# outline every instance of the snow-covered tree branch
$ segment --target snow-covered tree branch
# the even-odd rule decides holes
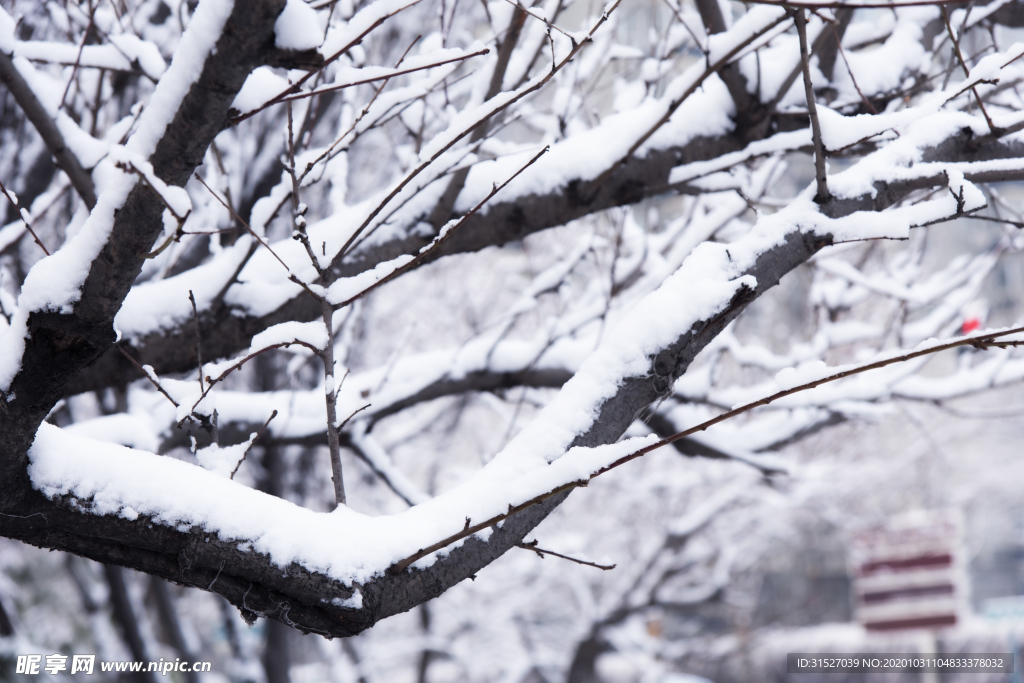
[[[1023,248],[1021,209],[1009,183],[1024,180],[1024,45],[1006,38],[1022,22],[1016,2],[971,8],[910,5],[871,15],[854,3],[826,6],[667,1],[663,28],[634,32],[632,9],[615,2],[593,9],[555,0],[527,7],[505,2],[449,7],[426,0],[308,3],[298,0],[139,1],[45,9],[17,1],[0,6],[0,79],[5,84],[0,179],[12,192],[0,250],[0,535],[222,595],[250,622],[261,616],[323,636],[351,636],[435,598],[520,545],[573,491],[629,454],[753,400],[829,376],[830,367],[910,353],[919,346],[992,326],[979,302],[991,276]],[[841,422],[870,417],[901,401],[947,402],[1024,379],[1022,352],[987,339],[944,374],[927,371],[925,354],[791,395],[675,443],[680,454],[739,462],[753,480],[728,488],[660,536],[656,549],[590,620],[577,646],[578,671],[591,671],[608,629],[653,606],[700,604],[725,589],[736,560],[718,553],[698,583],[665,598],[691,540],[728,509],[758,499],[756,477],[786,476],[781,448]],[[811,312],[803,330],[778,343],[742,329],[784,277],[809,279],[800,304]],[[996,236],[963,258],[924,255],[945,223],[970,221]],[[422,446],[426,473],[405,470],[391,452],[450,420],[451,429]],[[323,461],[302,471],[303,493],[288,499],[280,464],[299,448]],[[466,449],[483,463],[436,486],[433,477]],[[501,427],[459,424],[469,404],[487,407]],[[366,497],[367,481],[384,483],[388,498]],[[380,435],[399,421],[412,425],[400,439]]]

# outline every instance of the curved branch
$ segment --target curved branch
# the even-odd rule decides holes
[[[546,193],[490,202],[485,213],[469,217],[464,225],[424,262],[511,242],[607,208],[631,204],[669,191],[671,170],[678,166],[711,159],[743,149],[732,135],[698,138],[682,146],[652,151],[619,167],[605,183],[571,180]],[[249,346],[252,336],[270,327],[289,320],[312,321],[321,316],[320,306],[309,297],[298,296],[271,313],[257,317],[232,309],[222,300],[199,315],[205,353],[214,358],[226,358]],[[191,318],[178,327],[156,331],[124,345],[140,365],[151,365],[159,375],[190,371],[196,364]],[[1023,144],[998,140],[981,141],[964,133],[926,152],[928,161],[961,162],[1016,158],[1024,153]],[[402,255],[415,255],[432,240],[411,230],[403,235],[357,251],[335,270],[342,277],[351,277]],[[115,386],[122,386],[143,376],[121,355],[109,351],[68,383],[69,395]],[[939,176],[916,181],[913,188],[898,184],[880,186],[878,194],[835,199],[822,207],[823,213],[835,217],[861,210],[881,210],[907,195],[908,191],[945,183]],[[976,182],[1022,179],[1022,171],[1004,170],[967,172],[966,179]]]
[[[42,546],[68,550],[98,560],[120,564],[223,595],[251,618],[258,614],[278,619],[299,629],[337,636],[352,635],[387,617],[409,609],[441,594],[454,584],[468,578],[518,543],[568,495],[572,482],[555,494],[538,497],[539,502],[505,517],[486,539],[471,535],[426,568],[415,568],[403,563],[358,585],[345,585],[321,573],[292,564],[283,570],[243,541],[224,541],[215,532],[193,527],[169,527],[142,517],[132,520],[110,515],[95,515],[72,510],[29,489],[17,506],[9,506],[0,517],[0,533]],[[754,300],[776,284],[778,280],[832,242],[831,236],[803,232],[797,224],[789,227],[784,237],[762,247],[741,275],[754,277],[756,283],[738,288],[729,303],[715,315],[698,320],[652,358],[645,373],[623,378],[615,394],[594,405],[590,426],[579,431],[569,446],[591,447],[616,441],[643,409],[665,396],[696,355]],[[831,201],[821,208],[828,215],[846,215],[863,207],[879,210],[922,186],[929,178],[880,183],[874,197]],[[359,591],[361,607],[345,601]]]

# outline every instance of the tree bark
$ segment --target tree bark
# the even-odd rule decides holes
[[[0,511],[18,503],[30,490],[26,473],[26,453],[41,422],[64,393],[71,378],[109,349],[115,339],[113,320],[163,226],[164,201],[146,183],[138,182],[114,217],[112,230],[98,257],[93,260],[73,312],[34,311],[28,316],[28,334],[20,368],[7,392],[4,421],[0,423],[0,479],[15,483],[0,490]],[[214,51],[205,62],[200,77],[191,87],[149,159],[157,176],[169,184],[183,186],[205,155],[207,147],[226,124],[231,103],[250,72],[273,50],[273,23],[285,4],[285,0],[262,0],[236,4]]]
[[[224,595],[251,622],[258,616],[273,618],[301,630],[331,636],[351,636],[385,618],[421,604],[474,574],[519,542],[569,494],[565,491],[506,519],[486,541],[473,535],[425,569],[391,570],[353,588],[299,565],[279,566],[244,544],[245,539],[223,540],[214,529],[169,527],[143,515],[134,520],[82,512],[84,501],[50,500],[32,488],[27,471],[27,451],[41,422],[78,373],[112,345],[112,321],[162,226],[163,203],[153,191],[140,183],[116,215],[111,236],[92,265],[74,312],[33,312],[29,319],[30,338],[7,400],[1,403],[0,442],[0,534],[42,547],[65,550],[109,564],[119,565]],[[177,186],[185,182],[224,123],[231,102],[248,73],[272,50],[272,26],[285,0],[238,2],[225,30],[151,159],[158,176]],[[830,236],[806,234],[794,224],[785,239],[766,249],[745,274],[754,276],[757,286],[740,289],[725,310],[698,322],[650,359],[643,373],[623,379],[616,394],[598,404],[592,423],[573,440],[571,446],[595,446],[615,442],[644,409],[667,394],[695,356],[754,300],[832,241]],[[610,179],[593,188],[575,180],[553,192],[495,205],[481,219],[479,234],[466,225],[440,253],[471,250],[521,237],[530,231],[561,224],[602,207],[630,203],[665,188],[670,171],[691,153],[705,158],[739,146],[734,138],[698,141],[680,149],[658,152],[620,165]],[[876,184],[873,193],[823,202],[821,213],[833,217],[884,209],[916,190],[949,184],[944,171],[929,176]],[[1021,144],[972,138],[962,132],[926,154],[926,159],[957,160],[1021,156]],[[379,263],[388,250],[404,254],[423,238],[407,237],[365,251],[353,263],[335,264],[356,273],[369,262]],[[245,337],[246,324],[256,329],[276,316],[294,320],[292,308],[261,319],[226,323],[223,332],[230,345]],[[969,180],[988,181],[1021,178],[1024,172],[995,170],[966,175]],[[338,606],[333,598],[348,598],[360,590],[364,605],[358,609]],[[170,335],[168,343],[191,347]],[[174,363],[184,358],[168,351]]]

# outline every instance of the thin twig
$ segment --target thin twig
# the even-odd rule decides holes
[[[541,503],[557,494],[586,485],[586,480],[580,480],[567,483],[516,506],[510,505],[507,512],[496,515],[482,522],[473,525],[467,517],[466,525],[462,530],[451,536],[421,549],[412,555],[392,565],[389,571],[396,573],[403,571],[420,559],[452,544],[490,527],[522,511]]]
[[[556,73],[575,58],[585,43],[590,41],[597,30],[607,22],[610,16],[620,5],[621,0],[613,0],[606,8],[582,41],[574,44],[572,49],[563,60],[542,76],[535,77],[533,83],[516,91],[513,95],[478,120],[464,127],[441,147],[435,151],[430,158],[422,161],[399,182],[392,189],[374,209],[370,211],[359,227],[352,233],[338,252],[336,259],[343,258],[353,244],[370,225],[380,212],[425,169],[483,122],[505,110],[526,96],[540,89],[552,79]]]
[[[679,5],[672,0],[663,0],[673,13],[679,22],[694,40],[694,44],[707,58],[708,52],[706,44],[706,39],[703,43],[682,16]]]
[[[510,60],[520,38],[527,14],[518,8],[514,10],[503,40],[498,43],[497,58],[484,101],[489,101],[501,92]],[[443,194],[431,211],[427,222],[438,230],[450,220],[457,198],[464,188],[471,169],[470,165],[465,165],[454,172]],[[491,131],[492,121],[485,121],[478,126],[471,135],[466,149],[475,152]],[[422,133],[422,128],[416,135],[418,142],[416,152],[420,152]],[[453,166],[461,166],[461,160]],[[406,126],[410,133],[414,132]]]
[[[324,152],[311,162],[308,162],[306,167],[300,176],[300,182],[310,173],[317,163],[330,156],[333,151],[356,127],[368,113],[370,108],[390,81],[391,75],[384,79],[371,98],[355,118],[349,128],[330,145]],[[398,60],[394,68],[398,68],[404,61],[406,57],[411,50],[422,37],[421,33],[415,37]]]
[[[48,257],[50,253],[33,229],[28,219],[28,212],[22,208],[16,198],[9,193],[1,181],[0,184],[0,190],[8,200],[15,208],[18,212],[27,229],[37,243]]]
[[[300,182],[295,167],[295,144],[293,128],[293,108],[291,100],[286,102],[287,126],[288,163],[286,170],[292,181],[292,190],[290,197],[293,212],[292,229],[292,237],[302,244],[313,267],[321,279],[325,278],[326,272],[316,255],[308,238],[305,215],[307,208],[300,200]]]
[[[265,240],[264,240],[251,228],[247,222],[238,215],[230,205],[215,192],[197,172],[195,175],[196,179],[224,206],[238,222],[242,224],[253,237],[274,256],[277,261],[290,273],[292,272],[287,265],[274,251]]]
[[[826,46],[829,39],[834,38],[839,41],[841,32],[837,28],[839,21],[830,21],[820,17],[824,25],[809,50],[810,56],[819,55]],[[771,101],[765,106],[770,112],[775,112],[781,102],[788,93],[796,79],[802,73],[803,65],[801,61],[789,74],[779,87]],[[755,91],[760,95],[760,85]],[[760,55],[755,50],[755,55]]]
[[[843,60],[851,79],[851,81],[862,100],[868,108],[871,113],[877,115],[879,112],[865,95],[859,86],[846,55],[845,51],[842,46],[840,37],[836,33],[835,38],[837,43],[838,51]]]
[[[319,353],[320,349],[306,342],[298,340],[287,341],[265,347],[251,353],[237,361],[215,378],[208,375],[205,380],[211,386],[222,381],[232,372],[240,369],[244,364],[262,354],[272,350],[288,347],[294,345],[303,346],[309,349],[315,353]],[[204,391],[208,392],[209,388]]]
[[[1014,221],[1007,219],[986,216],[972,215],[971,218],[975,220],[980,220],[1004,224],[1011,225],[1019,229],[1024,229],[1024,222]]]
[[[398,268],[379,280],[340,304],[335,305],[335,309],[344,307],[363,297],[375,289],[417,267],[427,258],[439,249],[441,245],[451,237],[454,233],[460,227],[502,189],[532,165],[542,156],[550,150],[550,146],[546,146],[510,177],[500,185],[492,185],[492,190],[472,209],[454,224],[443,229],[430,245],[420,251],[416,257],[400,268]]]
[[[278,415],[278,411],[275,409],[262,428],[251,441],[229,477],[230,480],[232,480],[254,444],[262,435],[268,427],[271,421]]]
[[[215,385],[222,381],[232,372],[239,369],[248,361],[268,351],[293,345],[300,345],[308,348],[315,354],[319,354],[322,350],[306,342],[298,340],[287,341],[265,347],[248,355],[234,363],[215,378],[209,376],[205,377],[207,385],[193,405],[191,409],[192,411],[203,401]]]
[[[118,344],[113,345],[151,382],[158,391],[162,394],[177,408],[179,405],[150,374],[124,349]]]
[[[199,373],[198,379],[200,386],[201,396],[205,396],[206,390],[203,379],[203,364],[201,356],[201,348],[200,325],[198,317],[197,306],[192,290],[190,288],[189,293],[189,298],[193,311],[196,333],[196,348]]]
[[[515,0],[505,0],[510,4],[543,23],[547,26],[549,30],[553,29],[558,32],[569,38],[572,43],[573,47],[576,47],[577,41],[573,35],[567,32],[545,18],[535,13]]]
[[[75,61],[72,67],[72,71],[62,96],[58,111],[62,110],[65,105],[67,96],[74,81],[78,71],[85,45],[89,38],[90,31],[93,30],[95,9],[90,1],[90,8],[89,21],[81,41]]]
[[[373,405],[369,403],[355,410],[347,417],[340,423],[338,427],[339,431],[344,428],[351,419],[355,417],[359,413],[371,407]]]
[[[181,231],[181,235],[185,236],[198,235],[212,235],[221,234],[233,231],[237,229],[234,227],[227,228],[219,229],[207,231]]]
[[[941,6],[941,11],[947,31],[953,46],[953,51],[965,75],[965,78],[970,79],[970,72],[966,64],[953,28],[952,28],[947,9],[945,6]],[[975,86],[970,88],[989,127],[990,133],[996,137],[998,134],[998,129],[993,123]]]
[[[981,349],[993,347],[1003,348],[1024,345],[1024,341],[993,342],[998,337],[1024,332],[1024,326],[1011,329],[958,340],[944,344],[859,366],[773,394],[769,396],[737,407],[688,429],[672,435],[621,458],[595,472],[591,478],[595,477],[652,451],[698,432],[703,431],[714,425],[759,407],[764,406],[787,396],[814,388],[824,384],[879,368],[954,348],[970,346]]]
[[[288,102],[307,98],[324,93],[331,92],[389,79],[419,71],[430,69],[471,58],[488,54],[490,50],[486,48],[475,52],[455,57],[439,62],[411,68],[385,75],[367,78],[363,80],[347,83],[325,86],[317,89],[288,96],[281,101]]]
[[[826,202],[831,196],[827,186],[825,151],[823,143],[820,122],[818,117],[810,70],[808,43],[806,29],[806,18],[803,9],[795,9],[793,13],[794,22],[798,33],[804,85],[815,153],[815,163],[817,191],[815,197],[815,201],[820,204]]]
[[[736,408],[681,432],[672,435],[629,454],[598,470],[586,478],[568,482],[518,505],[509,505],[507,512],[496,515],[472,526],[468,521],[464,529],[415,553],[393,565],[390,571],[395,572],[403,571],[418,560],[454,543],[495,525],[522,511],[572,489],[587,486],[592,479],[655,450],[741,414],[787,396],[847,377],[900,362],[958,347],[973,346],[977,348],[1000,347],[1024,345],[1024,341],[994,342],[994,338],[1024,332],[1024,327],[1011,329],[966,338],[857,367],[783,391]]]
[[[334,379],[335,367],[333,329],[333,316],[335,311],[325,297],[320,300],[322,317],[328,340],[327,344],[318,354],[324,364],[325,390],[325,402],[327,422],[327,438],[332,470],[332,480],[335,492],[336,504],[339,507],[347,503],[343,477],[343,468],[340,455],[340,428],[337,421],[337,403],[338,387]]]
[[[535,540],[530,542],[521,542],[516,544],[517,547],[535,552],[542,560],[545,555],[550,555],[564,559],[582,565],[594,567],[606,571],[614,569],[618,565],[603,565],[593,562],[582,560],[575,558],[549,550],[543,549],[537,547],[538,541]]]
[[[706,80],[723,69],[752,44],[774,29],[787,18],[783,15],[769,25],[758,28],[756,32],[747,36],[736,45],[716,63],[708,65],[701,75],[694,80],[685,91],[676,99],[670,102],[663,116],[634,140],[629,149],[618,157],[614,163],[609,165],[601,174],[590,183],[592,187],[599,188],[625,163],[660,129],[664,126],[683,103],[692,95],[701,88]]]
[[[237,116],[230,119],[230,124],[235,125],[253,116],[267,108],[281,102],[287,97],[299,91],[302,85],[325,69],[353,47],[361,43],[366,36],[386,21],[390,17],[419,2],[421,0],[413,0],[408,4],[399,8],[389,14],[378,19],[364,31],[349,43],[324,60],[323,64],[316,70],[306,74],[286,89],[257,109]]]

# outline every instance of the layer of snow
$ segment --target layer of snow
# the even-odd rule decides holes
[[[374,268],[348,278],[339,278],[327,289],[327,300],[334,305],[339,305],[349,300],[396,271],[413,261],[414,257],[410,255],[402,255],[394,259],[377,264]]]
[[[287,0],[285,7],[275,23],[274,31],[275,35],[275,46],[282,49],[302,51],[317,48],[323,41],[324,34],[318,20],[316,11],[302,0]]]
[[[822,132],[822,141],[828,151],[836,151],[873,137],[891,129],[896,129],[901,133],[906,131],[907,126],[939,111],[945,103],[970,86],[986,81],[997,84],[1003,67],[1014,63],[1024,52],[1024,43],[1016,43],[1006,51],[986,56],[972,69],[970,78],[954,84],[946,90],[929,93],[912,107],[901,111],[870,115],[843,116],[823,105],[817,106]]]
[[[232,103],[231,107],[241,113],[247,113],[258,109],[269,101],[288,89],[289,84],[286,79],[278,75],[269,67],[264,66],[256,69],[249,75]]]
[[[594,471],[654,441],[654,437],[644,437],[594,449],[574,449],[556,462],[496,477],[477,477],[449,492],[394,516],[369,517],[342,506],[332,513],[317,513],[202,470],[184,462],[70,435],[50,424],[42,424],[29,454],[29,473],[34,485],[47,496],[71,495],[85,503],[92,514],[117,515],[131,520],[147,515],[153,522],[180,528],[193,527],[217,534],[222,540],[242,542],[283,568],[294,562],[349,585],[370,580],[395,563],[415,554],[426,544],[462,532],[467,517],[477,523],[508,512],[509,505],[519,505],[568,482],[586,480]]]
[[[109,151],[110,160],[116,164],[122,164],[142,176],[150,187],[157,193],[173,214],[179,218],[184,218],[192,209],[192,203],[186,190],[182,187],[170,186],[157,176],[148,160],[127,148],[116,144]]]
[[[222,447],[215,443],[196,451],[195,455],[197,463],[203,468],[220,476],[229,478],[238,466],[255,439],[257,433],[252,433],[247,441],[230,446]]]
[[[224,26],[234,7],[234,0],[204,0],[198,6],[176,50],[170,66],[160,79],[149,103],[140,117],[137,131],[129,140],[126,145],[131,152],[147,159],[151,156],[191,86],[200,76],[207,58],[215,50]]]
[[[713,64],[720,62],[739,50],[756,36],[785,18],[786,14],[784,8],[765,5],[758,5],[749,9],[737,23],[724,32],[709,36],[708,43],[708,61]]]
[[[36,263],[26,277],[19,299],[19,309],[10,327],[0,339],[0,391],[7,391],[19,369],[27,331],[27,318],[32,311],[59,311],[67,314],[72,311],[93,262],[106,243],[113,225],[115,212],[121,208],[138,179],[133,176],[115,173],[106,173],[96,207],[80,230],[57,252]],[[206,59],[212,50],[234,5],[233,0],[205,0],[198,8],[184,35],[170,67],[160,80],[149,105],[140,117],[138,129],[125,146],[129,152],[144,159],[148,159],[194,81],[199,77]]]
[[[11,55],[16,48],[17,42],[15,34],[16,22],[4,8],[0,7],[0,48],[6,55]]]
[[[377,0],[360,9],[348,22],[341,22],[331,27],[320,49],[321,53],[329,57],[338,53],[351,44],[359,42],[361,36],[368,32],[375,24],[420,1],[421,0]]]
[[[136,64],[149,77],[155,81],[159,79],[166,69],[166,64],[157,46],[132,34],[117,34],[109,36],[110,44],[77,46],[73,44],[48,41],[19,41],[13,45],[13,55],[34,61],[72,65],[77,62],[80,67],[101,68],[116,71],[133,71]]]
[[[207,309],[223,289],[227,287],[250,253],[253,242],[252,236],[246,235],[239,238],[235,244],[221,252],[221,256],[178,276],[137,285],[130,290],[114,321],[115,326],[128,340],[139,341],[146,335],[164,329],[170,329],[191,318],[193,314],[189,296],[191,290],[196,300],[197,308],[202,311]]]
[[[307,346],[319,351],[325,349],[330,340],[323,321],[303,322],[288,321],[270,327],[253,337],[250,344],[250,348],[231,360],[205,365],[204,376],[218,378],[235,368],[245,359],[250,356],[274,347],[287,346],[293,344]]]

